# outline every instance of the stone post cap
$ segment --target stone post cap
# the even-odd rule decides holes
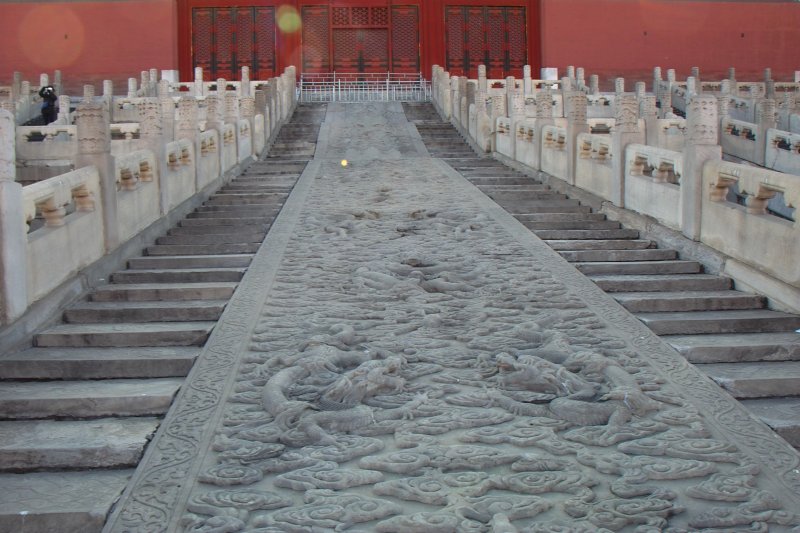
[[[16,177],[15,142],[15,117],[11,112],[4,108],[0,108],[0,181],[15,181]]]
[[[718,142],[718,131],[719,127],[718,114],[718,106],[716,97],[711,95],[697,95],[691,98],[687,106],[687,142],[697,145],[716,145]]]
[[[90,101],[84,101],[77,106],[74,121],[77,129],[78,151],[82,154],[98,154],[109,153],[111,140],[108,111],[105,103]]]

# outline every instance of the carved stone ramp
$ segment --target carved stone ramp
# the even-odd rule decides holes
[[[415,532],[518,531],[789,531],[800,524],[800,455],[608,295],[442,160],[430,157],[397,103],[329,104],[315,158],[306,168],[240,284],[104,530],[109,531],[245,531],[261,533],[327,531]]]
[[[0,357],[0,492],[0,532],[99,532],[184,379],[295,182],[310,158],[325,108],[299,107],[291,122],[283,126],[267,158],[251,164],[237,177],[145,251],[145,255],[128,260],[127,269],[114,273],[109,281],[63,312],[62,322],[35,334],[32,347]],[[299,150],[288,150],[297,143]]]
[[[650,239],[639,239],[637,231],[622,228],[619,222],[606,220],[603,214],[591,213],[591,208],[556,192],[547,186],[495,160],[472,157],[447,160],[450,164],[596,283],[731,394],[740,400],[794,446],[800,447],[800,338],[796,331],[800,326],[800,316],[768,310],[766,299],[758,295],[735,291],[730,278],[704,273],[701,263],[680,259],[676,250],[660,248]],[[450,127],[452,143],[458,143],[460,138],[454,127],[442,122],[431,106],[414,110],[422,124],[417,126],[427,142],[426,131],[438,121],[436,141],[444,136],[442,124]]]

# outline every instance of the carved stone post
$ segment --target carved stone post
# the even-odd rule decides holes
[[[194,83],[193,92],[195,97],[200,97],[204,95],[204,90],[203,71],[202,67],[195,67],[194,72]]]
[[[582,91],[586,88],[585,77],[585,69],[582,67],[578,67],[576,70],[576,83],[577,89]]]
[[[224,115],[224,122],[228,124],[237,124],[239,117],[239,100],[235,92],[229,91],[223,95]]]
[[[545,85],[545,87],[536,94],[536,121],[534,129],[535,139],[534,137],[535,145],[534,152],[535,156],[534,167],[537,171],[541,169],[541,158],[543,142],[543,130],[545,126],[554,124],[553,113],[553,95],[549,85]]]
[[[450,81],[451,82],[450,89],[450,99],[451,107],[450,112],[451,118],[451,122],[460,123],[460,107],[459,76],[451,76]]]
[[[566,111],[566,103],[568,96],[573,90],[571,81],[569,77],[562,77],[560,80],[560,87],[562,96],[563,108]]]
[[[568,171],[567,175],[568,181],[571,185],[575,185],[575,172],[579,148],[577,140],[579,133],[588,133],[591,131],[587,121],[587,99],[584,93],[576,91],[571,91],[568,95],[565,101],[565,107],[567,122],[566,146],[568,161]]]
[[[55,90],[58,95],[62,94],[63,90],[62,75],[62,70],[55,70],[52,84]]]
[[[39,88],[44,87],[48,85],[50,85],[49,79],[49,75],[46,73],[41,73],[40,75],[39,84]]]
[[[705,192],[702,186],[702,173],[704,164],[708,161],[720,160],[722,156],[722,148],[717,144],[719,123],[717,113],[717,104],[715,96],[696,96],[687,103],[687,137],[684,149],[683,174],[680,181],[682,216],[681,224],[683,234],[694,240],[699,240],[701,232],[701,218],[702,196]]]
[[[197,100],[191,97],[182,97],[178,102],[178,107],[177,111],[178,115],[177,126],[176,139],[187,139],[195,143],[197,139],[198,125],[198,105]]]
[[[720,133],[721,135],[722,122],[728,118],[729,118],[730,107],[732,99],[730,95],[730,80],[724,79],[721,83],[720,94],[717,98],[718,108],[718,117],[720,125]]]
[[[11,88],[11,98],[12,102],[16,103],[17,99],[20,97],[22,80],[22,73],[16,70],[13,74],[13,78]]]
[[[127,97],[130,98],[136,98],[137,96],[137,82],[136,78],[129,78],[128,81],[128,90]]]
[[[523,91],[525,95],[529,95],[533,93],[533,84],[531,74],[531,69],[530,65],[524,65],[523,70]]]
[[[169,95],[159,97],[159,102],[161,110],[162,130],[162,134],[165,144],[175,140],[175,103]]]
[[[573,82],[573,88],[575,88],[575,83],[576,79],[575,72],[575,67],[571,65],[567,67],[566,77],[570,79],[571,82]]]
[[[662,80],[662,72],[661,67],[657,66],[653,70],[653,82],[652,91],[654,95],[658,95],[659,84]]]
[[[70,119],[70,111],[71,101],[70,96],[66,95],[58,95],[58,115],[56,121],[57,124],[67,125],[71,124]]]
[[[700,71],[699,67],[692,67],[691,70],[691,77],[694,78],[696,85],[696,89],[698,92],[702,92],[701,84]]]
[[[95,88],[92,84],[87,84],[83,86],[83,102],[88,103],[93,101],[95,97]]]
[[[242,96],[240,103],[241,118],[248,120],[250,131],[251,141],[254,139],[255,127],[255,99],[251,96]],[[251,156],[254,155],[255,143],[251,142]]]
[[[152,68],[149,71],[149,83],[148,96],[153,97],[157,96],[157,90],[159,78],[159,74],[158,69]]]
[[[142,92],[141,96],[145,97],[150,96],[149,92],[150,88],[150,73],[147,69],[140,72],[140,88]]]
[[[144,146],[154,153],[156,163],[153,171],[159,178],[158,184],[161,196],[161,214],[167,214],[170,204],[169,189],[166,182],[162,178],[165,165],[165,142],[163,134],[163,125],[161,104],[159,98],[149,97],[142,100],[138,107],[138,111],[140,126],[140,138]]]
[[[261,89],[257,89],[254,96],[255,110],[256,114],[261,114],[264,118],[264,129],[265,141],[269,139],[271,135],[271,128],[269,110],[267,99],[267,93]]]
[[[240,79],[241,95],[243,97],[251,95],[250,86],[250,68],[247,66],[242,66],[241,69],[241,81]]]
[[[459,113],[460,124],[462,128],[468,129],[469,122],[468,121],[468,106],[466,98],[468,79],[466,76],[461,76],[459,80]]]
[[[658,110],[656,106],[656,98],[652,95],[647,95],[639,101],[639,116],[644,119],[645,125],[645,142],[651,145],[655,145],[658,137],[658,131],[659,127],[658,122]]]
[[[623,94],[616,97],[615,116],[615,126],[612,135],[612,168],[613,184],[611,201],[620,208],[625,206],[625,189],[626,185],[625,166],[625,149],[630,144],[644,144],[646,135],[640,129],[638,123],[639,102],[636,96],[632,94]]]
[[[635,87],[635,92],[636,98],[640,100],[644,98],[646,94],[646,84],[643,82],[636,82]]]
[[[0,109],[0,288],[0,324],[9,324],[22,315],[27,308],[28,298],[27,292],[26,237],[27,230],[24,218],[22,195],[22,185],[16,182],[15,139],[15,119],[12,113],[4,109]]]
[[[685,97],[687,105],[689,100],[690,99],[698,94],[698,86],[696,78],[689,76],[687,80],[686,90]]]
[[[103,226],[106,251],[114,250],[120,243],[119,236],[116,175],[115,177],[114,159],[110,152],[111,144],[111,138],[108,113],[103,103],[85,102],[77,106],[75,122],[77,128],[78,148],[78,154],[76,158],[76,168],[92,165],[97,167],[100,178],[100,192],[103,209]]]
[[[486,67],[485,65],[478,65],[478,88],[479,92],[483,92],[484,94],[488,94],[488,83]]]
[[[729,67],[728,72],[728,78],[730,81],[734,90],[737,88],[735,86],[736,82],[736,69],[733,67]]]
[[[600,91],[599,86],[599,76],[594,74],[590,75],[589,84],[589,94],[594,95],[599,95]]]
[[[767,131],[772,128],[777,128],[777,117],[775,101],[771,99],[763,99],[757,102],[756,109],[756,117],[755,115],[757,129],[756,134],[756,144],[755,163],[764,166],[765,162]]]

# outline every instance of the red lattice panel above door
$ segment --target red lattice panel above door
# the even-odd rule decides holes
[[[330,68],[328,6],[303,6],[302,11],[303,24],[302,29],[302,71],[312,73],[329,72]]]
[[[275,44],[276,33],[275,16],[275,11],[274,7],[255,7],[255,42],[256,58],[251,75],[254,79],[265,80],[277,75],[276,69]]]
[[[448,6],[445,13],[446,17],[445,23],[446,27],[446,69],[453,75],[463,76],[466,63],[464,39],[465,33],[465,23],[464,8],[457,6]]]
[[[209,81],[212,76],[213,54],[213,10],[210,8],[199,8],[192,11],[192,61],[193,67],[199,67],[203,68],[204,78]]]
[[[388,29],[375,28],[360,30],[361,44],[361,52],[363,60],[363,72],[386,72],[389,70],[388,51]]]
[[[418,6],[392,6],[392,13],[391,17],[392,23],[391,33],[392,37],[392,72],[415,73],[420,71],[419,50],[419,13]]]

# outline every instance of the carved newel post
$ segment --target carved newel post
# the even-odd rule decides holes
[[[777,127],[777,117],[775,101],[771,99],[762,99],[757,102],[756,109],[756,117],[755,115],[757,129],[756,134],[756,144],[755,163],[763,166],[765,162],[767,131]]]
[[[639,102],[636,96],[632,94],[624,93],[615,97],[615,125],[612,135],[612,174],[613,184],[611,201],[619,207],[625,207],[625,168],[626,156],[625,151],[627,146],[632,143],[645,144],[645,134],[639,127]]]
[[[450,97],[451,108],[450,110],[451,122],[456,123],[460,123],[460,94],[459,89],[460,85],[458,76],[451,76]]]
[[[263,117],[265,141],[268,141],[271,136],[271,120],[267,96],[267,92],[262,89],[255,90],[254,98],[256,114],[261,114]]]
[[[191,97],[182,97],[178,102],[177,115],[178,113],[176,139],[189,139],[193,144],[197,140],[198,124],[198,105],[197,100]]]
[[[708,161],[720,160],[722,156],[722,148],[718,144],[718,106],[716,97],[707,95],[695,96],[687,105],[687,135],[684,149],[683,172],[680,182],[682,209],[682,231],[686,236],[695,240],[700,240],[702,197],[704,193],[702,183],[702,173],[704,164]]]
[[[193,81],[194,96],[199,97],[204,96],[204,90],[203,71],[202,67],[195,67],[194,72],[194,83]]]
[[[595,74],[591,74],[589,80],[589,95],[599,95],[600,91],[599,86],[599,76]]]
[[[15,122],[14,115],[6,109],[0,109],[0,281],[0,324],[8,324],[23,314],[27,306],[26,256],[27,228],[24,218],[22,195],[22,185],[16,182],[15,137]]]
[[[91,102],[84,102],[77,107],[75,116],[78,144],[78,154],[76,158],[76,168],[94,165],[98,170],[100,178],[100,193],[103,210],[103,225],[105,246],[107,252],[113,250],[120,244],[119,237],[117,197],[117,189],[114,159],[110,152],[111,146],[111,138],[108,112],[103,103]]]
[[[255,130],[255,98],[251,96],[243,96],[240,101],[240,106],[241,118],[246,119],[249,124],[249,133],[251,140],[251,153],[248,155],[254,155],[255,143],[253,142]]]
[[[568,181],[570,185],[575,185],[575,171],[579,149],[577,140],[579,133],[590,133],[591,130],[587,121],[587,98],[584,93],[576,91],[570,91],[565,102],[565,107],[567,118],[567,125],[566,146],[568,161]]]
[[[155,162],[154,175],[158,177],[158,184],[161,195],[161,214],[168,212],[170,204],[169,189],[166,183],[161,179],[165,165],[165,142],[163,134],[162,108],[159,99],[154,97],[149,97],[142,100],[138,106],[138,111],[140,127],[140,138],[144,146],[155,154]]]
[[[459,93],[460,97],[459,102],[459,112],[460,126],[466,130],[468,127],[468,104],[466,98],[468,79],[465,75],[459,78]]]
[[[543,130],[545,126],[554,124],[553,113],[553,95],[549,85],[547,83],[536,95],[536,119],[534,133],[535,134],[534,141],[535,142],[533,167],[537,170],[541,170],[541,159]]]
[[[530,95],[534,92],[532,79],[531,74],[531,65],[524,65],[523,70],[523,91],[525,95]]]

